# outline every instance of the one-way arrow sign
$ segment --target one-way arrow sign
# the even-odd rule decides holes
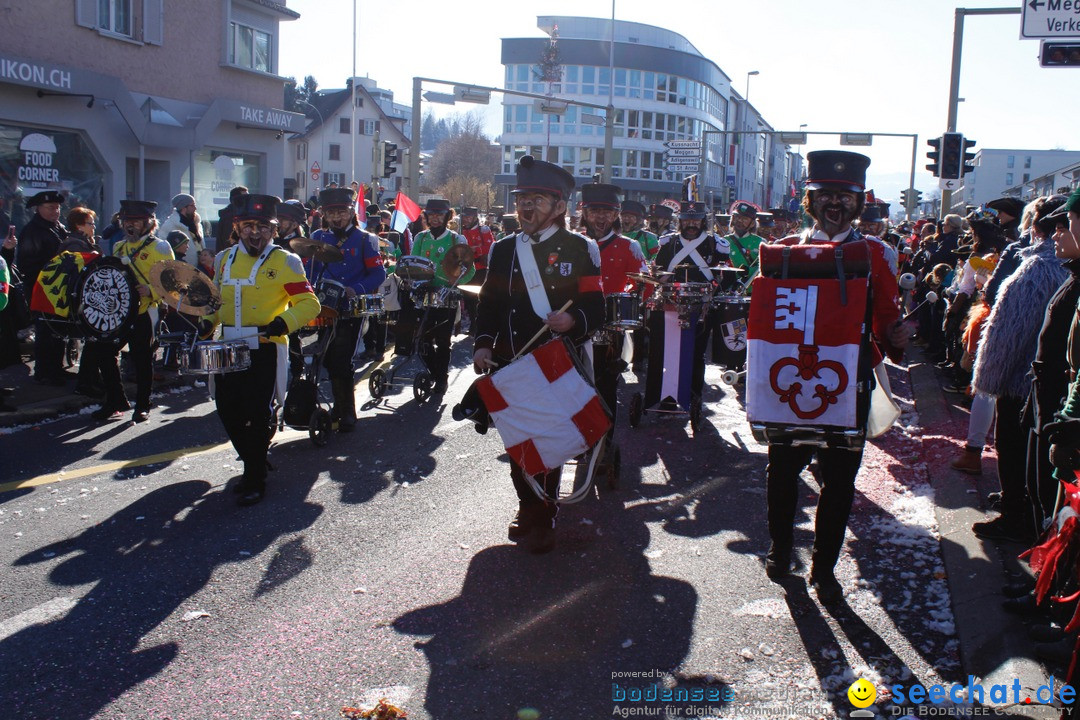
[[[437,103],[454,105],[456,102],[456,97],[452,94],[428,91],[423,94],[423,98],[428,101]]]
[[[939,188],[943,190],[954,190],[958,185],[958,181],[954,179],[941,178],[939,181]]]

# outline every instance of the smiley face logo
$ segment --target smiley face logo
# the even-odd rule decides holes
[[[857,708],[865,708],[872,704],[876,698],[876,689],[874,685],[868,681],[860,678],[849,687],[847,694],[851,704]]]

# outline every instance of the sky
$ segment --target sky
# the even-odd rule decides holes
[[[729,77],[736,92],[745,93],[748,71],[760,72],[749,79],[749,100],[776,130],[796,130],[805,122],[807,131],[918,133],[915,187],[928,196],[938,185],[925,169],[926,140],[945,131],[955,7],[1019,7],[1019,1],[985,0],[962,4],[947,0],[682,0],[676,13],[662,14],[655,0],[614,0],[615,18],[658,26],[680,33]],[[467,3],[402,0],[392,3],[357,0],[357,76],[368,76],[394,92],[396,102],[411,104],[412,77],[419,76],[499,87],[502,83],[501,38],[545,37],[536,25],[538,15],[562,15],[611,18],[613,0],[543,0],[533,3],[472,0]],[[976,148],[1080,149],[1080,68],[1040,69],[1038,40],[1020,40],[1021,16],[966,16],[957,129],[977,142]],[[302,18],[281,24],[279,71],[282,76],[314,76],[323,89],[341,88],[352,71],[353,0],[286,0]],[[876,138],[871,147],[851,148],[872,158],[867,181],[883,197],[895,200],[907,185],[911,164],[911,138]],[[496,141],[501,130],[498,94],[485,112],[490,136]],[[810,136],[802,152],[840,147],[838,136]],[[440,113],[473,111],[478,105],[426,105]]]

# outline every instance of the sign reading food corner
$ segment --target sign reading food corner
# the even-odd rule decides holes
[[[755,279],[748,324],[746,417],[752,422],[852,428],[856,426],[857,375],[862,329],[867,306],[867,282],[865,278],[847,280],[842,303],[840,281],[833,279],[772,278],[763,276]]]

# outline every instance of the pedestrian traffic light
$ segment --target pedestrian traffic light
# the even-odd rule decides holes
[[[962,134],[957,132],[947,132],[942,137],[940,167],[940,178],[945,179],[960,179],[962,175],[963,155],[964,144]]]
[[[926,169],[930,171],[934,177],[940,177],[939,161],[942,138],[927,139],[927,144],[931,146],[934,150],[927,152],[927,156],[932,162],[926,165]]]
[[[394,165],[397,161],[397,151],[398,147],[395,143],[385,142],[383,144],[384,151],[383,154],[383,172],[382,177],[390,177],[395,171]]]
[[[975,170],[974,159],[975,161],[975,152],[968,152],[968,150],[975,146],[976,141],[965,138],[963,138],[963,153],[962,175],[965,175]]]

